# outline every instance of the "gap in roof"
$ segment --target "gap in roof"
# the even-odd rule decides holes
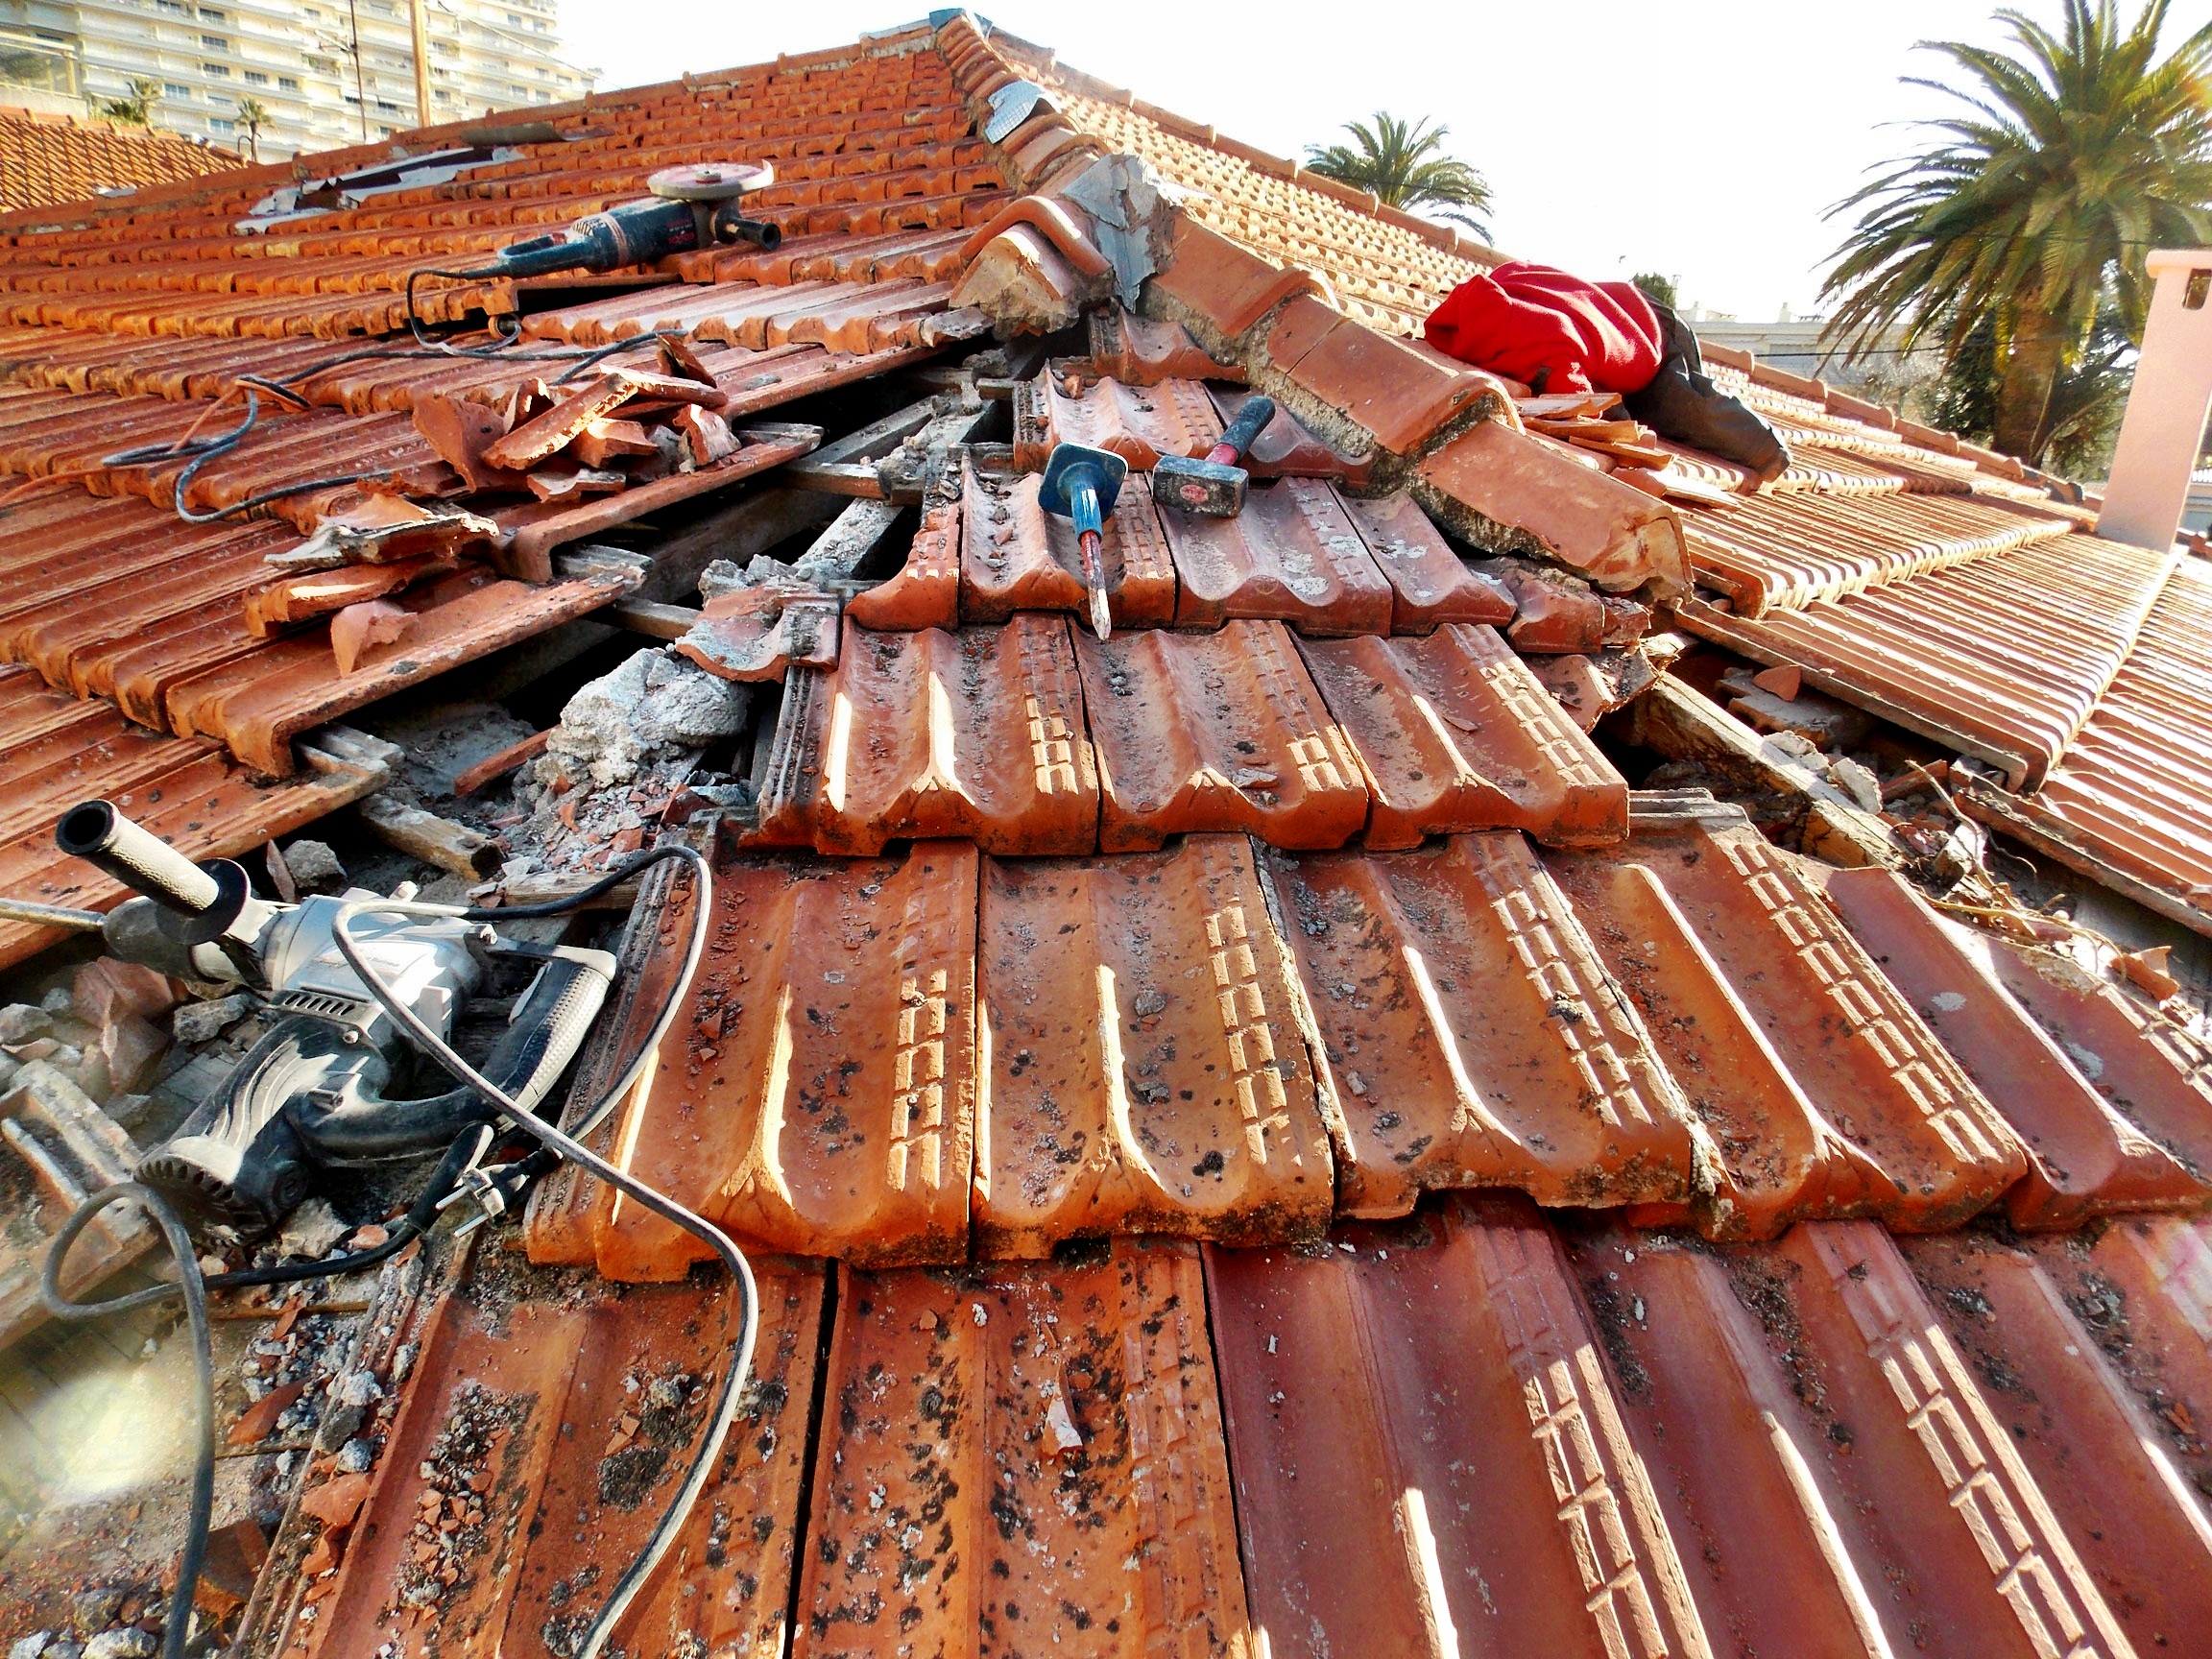
[[[1929,37],[1995,41],[1994,0],[1868,0],[1845,9],[1726,0],[1661,8],[1641,0],[1589,0],[1575,7],[1412,2],[1207,9],[1170,0],[1079,8],[1035,0],[996,0],[977,9],[1002,30],[1057,51],[1063,61],[1246,142],[1291,157],[1376,109],[1438,118],[1452,128],[1455,152],[1485,172],[1495,189],[1494,242],[1503,251],[1609,279],[1649,270],[1680,278],[1682,299],[1751,322],[1816,311],[1820,272],[1842,231],[1821,214],[1861,183],[1863,169],[1911,147],[1912,133],[1897,124],[1944,112],[1937,94],[1900,86],[1899,76],[1936,74],[1940,62],[1911,47]],[[636,0],[563,0],[562,22],[571,61],[600,65],[606,90],[846,43],[924,16],[893,0],[820,0],[797,11],[659,0],[644,29]],[[2202,0],[2176,7],[2167,37],[2177,40],[2212,14]],[[2056,0],[2030,0],[2028,11],[2056,23]]]

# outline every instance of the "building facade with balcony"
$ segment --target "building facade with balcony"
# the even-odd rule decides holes
[[[557,0],[427,0],[430,107],[418,110],[409,0],[0,0],[0,103],[79,112],[129,95],[134,79],[153,81],[161,89],[149,116],[155,128],[246,150],[253,142],[264,160],[390,135],[393,132],[577,98],[591,87],[595,72],[571,66],[560,56]],[[269,113],[252,135],[238,110],[251,100]]]

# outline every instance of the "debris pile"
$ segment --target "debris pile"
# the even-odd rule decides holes
[[[538,757],[519,768],[513,788],[518,813],[503,824],[507,842],[519,850],[505,862],[493,885],[511,902],[575,878],[596,875],[609,861],[641,849],[668,805],[685,788],[730,791],[737,787],[726,774],[704,765],[745,729],[752,700],[751,687],[709,672],[671,649],[637,651],[611,672],[585,685],[568,701]]]

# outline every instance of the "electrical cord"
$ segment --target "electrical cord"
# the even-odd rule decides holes
[[[578,1659],[598,1659],[626,1610],[672,1546],[701,1494],[734,1420],[745,1382],[750,1377],[759,1323],[757,1287],[745,1256],[720,1229],[603,1158],[556,1126],[529,1113],[469,1064],[391,990],[349,934],[350,922],[360,914],[451,917],[451,907],[367,897],[342,905],[332,920],[332,936],[341,953],[381,1007],[419,1046],[457,1079],[502,1111],[513,1125],[539,1140],[544,1148],[577,1164],[654,1214],[698,1237],[730,1270],[740,1293],[740,1318],[735,1349],[701,1444],[681,1485],[645,1546],[614,1586],[578,1652]],[[712,877],[707,858],[686,845],[656,848],[649,856],[685,856],[696,869],[701,915],[710,909]],[[485,917],[524,914],[518,910],[481,912]],[[570,907],[584,901],[576,896],[556,902]],[[481,913],[465,910],[463,919],[474,919]]]
[[[152,1216],[179,1268],[180,1284],[158,1287],[162,1295],[181,1294],[195,1351],[195,1399],[197,1429],[187,1532],[164,1630],[162,1659],[183,1659],[209,1535],[215,1469],[213,1357],[204,1284],[189,1236],[173,1208],[159,1192],[133,1180],[111,1185],[89,1196],[66,1221],[48,1254],[40,1281],[41,1301],[50,1315],[63,1321],[86,1321],[145,1301],[145,1291],[105,1302],[78,1303],[62,1292],[59,1272],[72,1243],[100,1213],[118,1202],[132,1201]]]

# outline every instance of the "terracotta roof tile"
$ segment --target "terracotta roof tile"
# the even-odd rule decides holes
[[[1542,840],[1566,843],[1616,841],[1626,834],[1628,801],[1625,782],[1490,628],[1452,623],[1425,638],[1361,638],[1305,642],[1300,649],[1325,702],[1357,756],[1373,801],[1363,838],[1369,848],[1413,847],[1427,835],[1479,829],[1519,828]]]
[[[1089,594],[1083,584],[1081,554],[1072,520],[1043,511],[1038,473],[1007,474],[964,465],[959,597],[960,615],[971,621],[1002,621],[1020,610],[1088,613]],[[1107,521],[1099,559],[1109,587],[1109,615],[1116,628],[1168,627],[1175,619],[1178,586],[1174,563],[1144,474],[1126,478]]]
[[[36,113],[24,108],[0,108],[0,211],[49,207],[111,191],[128,196],[135,186],[180,180],[240,168],[244,161],[231,153],[166,132],[102,120]]]
[[[1340,846],[1365,825],[1369,800],[1356,755],[1314,686],[1286,630],[1277,622],[1237,621],[1211,635],[1142,631],[1099,641],[1083,632],[1074,637],[1088,717],[1105,793],[1098,843],[1105,852],[1159,847],[1168,835],[1208,830],[1249,830],[1279,847]]]
[[[298,1625],[305,1653],[334,1659],[379,1650],[416,1654],[458,1639],[495,1648],[552,1647],[572,1621],[586,1628],[615,1578],[604,1566],[640,1549],[681,1475],[722,1354],[726,1293],[719,1285],[558,1289],[540,1280],[515,1298],[467,1285],[398,1336],[420,1346],[360,1516],[342,1533],[343,1565],[307,1591],[313,1617]],[[762,1312],[754,1373],[723,1456],[665,1565],[633,1604],[615,1639],[650,1652],[781,1642],[805,1503],[809,1406],[821,1366],[819,1340],[827,1286],[823,1264],[757,1261]]]
[[[888,634],[848,625],[835,672],[797,669],[785,685],[785,709],[760,806],[762,839],[771,844],[810,845],[827,854],[876,854],[892,839],[959,835],[993,853],[1086,854],[1097,848],[1100,788],[1067,621],[1026,611],[1003,626]]]
[[[1316,1659],[1345,1651],[1541,1653],[1604,1659],[1708,1652],[1684,1565],[1600,1358],[1599,1332],[1581,1307],[1565,1252],[1530,1212],[1452,1205],[1414,1228],[1345,1231],[1345,1252],[1206,1251],[1207,1279],[1215,1312],[1224,1413],[1254,1612],[1278,1659]]]
[[[2017,1134],[2031,1155],[2030,1174],[2006,1195],[2007,1212],[2014,1226],[2025,1229],[2071,1228],[2095,1214],[2123,1210],[2197,1209],[2212,1191],[2104,1096],[1953,931],[1887,870],[1829,871],[1823,886],[1853,932]]]
[[[1917,580],[1758,619],[1740,618],[1698,601],[1680,607],[1682,625],[1765,661],[1795,663],[1809,682],[2000,767],[2013,787],[2038,785],[2090,716],[2131,650],[2178,559],[2080,535],[2065,535],[1933,572]]]
[[[989,1039],[988,1131],[977,1146],[974,1221],[978,1253],[1045,1256],[1063,1238],[1121,1233],[1164,1233],[1254,1241],[1308,1236],[1326,1226],[1334,1201],[1330,1152],[1314,1078],[1305,1058],[1294,971],[1274,925],[1249,843],[1240,836],[1190,835],[1167,852],[1088,860],[990,861],[984,867],[977,989]]]
[[[1201,1659],[1253,1652],[1214,1387],[1199,1263],[1190,1246],[1122,1239],[1085,1265],[997,1264],[957,1279],[915,1272],[843,1275],[828,1359],[824,1431],[807,1509],[810,1535],[790,1650],[815,1659],[906,1648],[946,1654],[1040,1647],[1125,1659],[1165,1652]]]
[[[1234,517],[1212,517],[1170,505],[1160,512],[1180,582],[1175,620],[1179,627],[1216,627],[1230,618],[1273,618],[1314,636],[1383,633],[1390,629],[1395,594],[1335,491],[1326,481],[1293,478],[1250,490],[1243,510]]]
[[[1817,888],[1752,829],[1739,809],[1645,797],[1640,803],[1626,855],[1557,852],[1548,856],[1571,899],[1593,914],[1619,974],[1632,988],[1650,987],[1647,1018],[1655,1025],[1697,1011],[1695,980],[1672,983],[1631,966],[1639,950],[1654,959],[1682,953],[1678,943],[1640,928],[1652,902],[1619,873],[1627,862],[1647,867],[1745,1007],[1815,1112],[1817,1151],[1835,1164],[1835,1134],[1850,1144],[1839,1169],[1806,1172],[1807,1192],[1756,1199],[1774,1214],[1878,1214],[1897,1230],[1937,1230],[1954,1225],[1996,1200],[2027,1171],[2028,1159],[2013,1132],[1830,909]],[[1706,1104],[1725,1161],[1744,1188],[1775,1187],[1765,1142],[1730,1125],[1726,1092]],[[1804,1128],[1778,1103],[1767,1107],[1786,1144],[1805,1148]],[[1608,910],[1608,889],[1624,901],[1623,915]]]
[[[1340,1214],[1401,1215],[1428,1188],[1509,1185],[1551,1204],[1662,1202],[1684,1208],[1710,1182],[1713,1152],[1630,1007],[1600,965],[1565,901],[1519,834],[1455,835],[1400,854],[1274,854],[1269,863],[1309,995],[1332,1087]]]

